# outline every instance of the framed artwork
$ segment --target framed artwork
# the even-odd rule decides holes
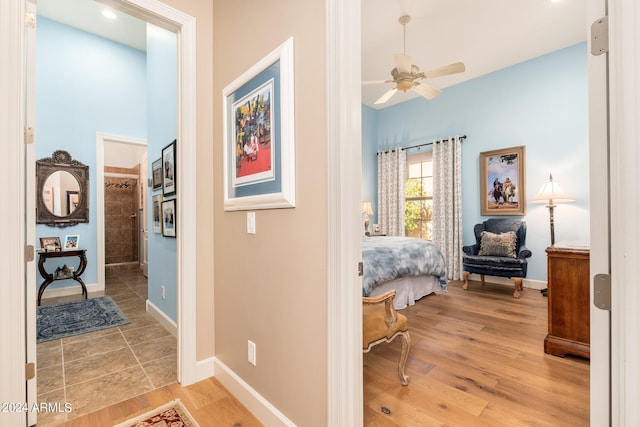
[[[78,249],[79,245],[79,235],[66,235],[64,241],[64,247],[63,245],[64,250],[73,250]]]
[[[481,189],[480,193],[481,215],[486,216],[526,215],[525,157],[525,145],[509,148],[480,153],[480,177]]]
[[[162,225],[162,235],[166,237],[176,237],[176,199],[172,199],[170,200],[162,201],[161,205]]]
[[[175,180],[176,176],[175,164],[176,144],[176,139],[162,150],[162,187],[164,196],[172,195],[176,193],[176,184]]]
[[[225,211],[282,208],[295,207],[294,103],[293,42],[293,38],[290,38],[223,89],[224,185],[224,207]]]
[[[47,251],[60,251],[61,249],[61,245],[60,238],[58,237],[41,237],[39,238],[40,242],[40,245],[42,250]]]
[[[163,221],[162,220],[161,205],[163,196],[159,194],[153,196],[152,201],[152,226],[153,232],[158,234],[162,233],[162,225]]]
[[[162,162],[162,158],[159,158],[152,163],[152,190],[158,190],[162,188],[163,184],[162,179],[163,173]]]

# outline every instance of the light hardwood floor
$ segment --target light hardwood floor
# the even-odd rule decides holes
[[[462,291],[460,282],[449,283],[449,294],[426,296],[414,306],[401,311],[408,316],[412,345],[407,366],[411,381],[408,386],[402,386],[397,375],[397,363],[400,351],[400,342],[377,346],[364,356],[364,417],[366,426],[461,426],[513,427],[518,426],[589,426],[589,361],[578,358],[563,358],[544,354],[543,341],[547,331],[547,300],[537,290],[525,289],[521,299],[514,300],[511,287],[487,283],[484,287],[472,280],[468,291]],[[179,397],[201,426],[257,426],[261,425],[214,377],[188,387],[172,384],[64,424],[68,427],[109,426]]]
[[[415,306],[402,310],[408,319],[412,342],[407,365],[407,373],[411,378],[409,386],[402,386],[397,375],[397,363],[400,352],[400,342],[377,346],[369,353],[364,355],[364,382],[365,426],[511,426],[589,426],[589,360],[569,357],[563,358],[545,354],[542,345],[547,332],[547,299],[537,290],[525,289],[520,300],[513,299],[511,287],[487,283],[483,288],[479,282],[470,282],[469,291],[462,291],[460,282],[451,282],[448,294],[431,295],[420,300]]]
[[[61,427],[108,427],[122,422],[179,398],[198,424],[202,427],[216,426],[241,427],[251,427],[262,426],[252,414],[245,408],[214,378],[210,378],[186,387],[182,387],[176,382],[163,387],[70,421],[61,425]]]

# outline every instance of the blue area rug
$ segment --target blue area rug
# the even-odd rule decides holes
[[[114,301],[108,296],[53,305],[37,307],[37,343],[95,331],[127,324],[129,321]]]

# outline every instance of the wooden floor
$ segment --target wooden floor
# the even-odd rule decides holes
[[[547,300],[537,290],[525,289],[521,299],[514,300],[511,287],[487,283],[484,288],[478,282],[471,282],[468,292],[461,290],[459,281],[449,284],[449,294],[426,296],[414,306],[401,311],[408,316],[412,343],[407,366],[411,381],[408,386],[401,386],[396,372],[401,343],[380,344],[364,355],[364,417],[366,426],[472,426],[476,427],[525,426],[589,426],[589,361],[578,358],[563,358],[544,354],[543,341],[547,331]],[[201,426],[225,426],[244,427],[261,425],[214,377],[188,387],[172,384],[63,424],[68,427],[111,426],[180,397],[184,404]]]
[[[397,363],[400,352],[400,342],[378,345],[364,356],[364,414],[366,426],[511,426],[589,426],[589,360],[569,357],[563,358],[545,354],[542,345],[547,332],[547,299],[537,290],[525,289],[520,300],[512,298],[513,287],[487,284],[483,288],[479,282],[470,282],[469,291],[463,291],[459,282],[449,284],[449,294],[427,296],[413,306],[401,311],[408,317],[412,343],[407,365],[410,385],[402,387],[397,374]]]
[[[210,378],[186,387],[182,387],[176,382],[163,387],[81,417],[60,425],[67,427],[109,427],[146,412],[178,398],[201,427],[217,426],[244,427],[262,426],[254,416],[243,406],[214,378]]]

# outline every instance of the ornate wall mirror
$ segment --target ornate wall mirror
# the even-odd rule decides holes
[[[89,187],[88,166],[72,158],[68,152],[61,150],[57,150],[48,158],[44,158],[36,161],[37,189],[37,202],[36,223],[59,227],[65,227],[89,222]]]

